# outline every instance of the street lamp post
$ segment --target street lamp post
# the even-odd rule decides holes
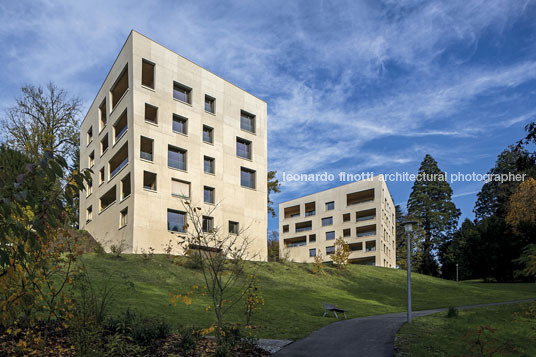
[[[456,281],[458,281],[458,263],[456,263]]]
[[[413,230],[413,225],[417,223],[413,221],[407,221],[403,223],[406,234],[407,240],[407,296],[407,322],[410,323],[412,322],[411,293],[411,237]]]

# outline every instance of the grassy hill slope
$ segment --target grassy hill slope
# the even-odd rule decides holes
[[[339,271],[335,268],[327,268],[320,274],[312,274],[310,265],[294,263],[251,263],[251,269],[256,268],[265,303],[260,312],[254,315],[252,323],[258,327],[255,331],[258,337],[275,338],[300,338],[336,319],[323,317],[322,301],[332,303],[349,310],[348,318],[405,311],[406,275],[404,271],[368,266],[350,266],[347,271]],[[103,286],[108,279],[115,289],[115,299],[110,313],[118,313],[128,308],[145,315],[164,318],[174,326],[189,325],[208,328],[214,320],[212,311],[206,312],[205,307],[210,304],[208,298],[203,296],[194,297],[191,306],[180,303],[175,306],[171,305],[168,293],[185,293],[194,285],[204,285],[200,271],[173,264],[164,256],[156,255],[149,261],[138,255],[127,255],[117,258],[110,255],[84,255],[80,262],[85,264],[96,286]],[[513,300],[536,296],[536,284],[498,284],[471,282],[453,282],[417,274],[412,274],[413,310]],[[238,304],[228,315],[229,322],[244,323],[244,304]]]

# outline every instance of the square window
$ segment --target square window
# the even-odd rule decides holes
[[[248,131],[252,133],[255,133],[255,116],[244,111],[241,111],[240,125],[241,129]]]
[[[250,188],[255,189],[255,176],[256,172],[253,170],[248,169],[243,167],[241,167],[241,186]]]
[[[284,225],[283,228],[283,232],[285,233],[289,232],[289,225]]]
[[[350,213],[346,213],[344,214],[343,215],[343,222],[347,222],[351,220],[351,216]]]
[[[215,98],[205,95],[205,111],[214,114],[215,112]]]
[[[331,202],[328,202],[324,205],[326,205],[326,211],[333,210],[335,208],[335,204],[332,200]]]
[[[202,228],[203,232],[212,232],[214,228],[213,217],[203,216],[202,221]]]
[[[168,209],[167,212],[167,221],[168,231],[177,232],[185,232],[186,216],[187,215],[183,212],[177,211],[176,210]]]
[[[93,132],[92,127],[90,127],[87,132],[87,145],[89,145],[93,140]]]
[[[149,123],[157,125],[158,123],[158,108],[155,106],[145,103],[145,121]]]
[[[156,191],[157,191],[157,174],[152,172],[144,171],[143,174],[143,188],[147,190]]]
[[[334,240],[335,238],[335,231],[328,231],[330,232],[326,232],[326,240]]]
[[[173,98],[180,101],[190,104],[191,104],[191,88],[188,87],[181,84],[177,82],[174,82],[173,89]]]
[[[115,185],[110,189],[105,193],[105,194],[100,197],[100,211],[104,210],[111,205],[116,201],[116,187]]]
[[[205,125],[203,125],[203,141],[207,143],[213,143],[213,128]]]
[[[186,135],[188,134],[188,119],[178,115],[174,114],[173,115],[172,131]]]
[[[190,182],[180,180],[172,178],[172,195],[175,196],[185,198],[190,198]]]
[[[343,231],[343,237],[350,237],[351,235],[351,229],[349,228],[345,229]]]
[[[313,243],[316,242],[316,234],[313,234],[309,235],[309,243]]]
[[[316,248],[312,248],[310,249],[309,250],[309,256],[311,257],[315,257],[316,255]]]
[[[326,255],[334,254],[335,252],[335,247],[333,246],[329,246],[327,247],[326,248]]]
[[[92,206],[89,206],[86,210],[86,223],[90,222],[92,219]]]
[[[333,217],[325,217],[327,218],[322,218],[322,226],[328,226],[333,224]]]
[[[239,233],[239,222],[229,221],[229,233],[238,235]]]
[[[207,156],[204,156],[204,171],[205,173],[214,174],[215,172],[215,159]]]
[[[151,161],[152,163],[153,159],[153,150],[154,140],[143,136],[141,136],[140,139],[140,158],[144,160]]]
[[[168,146],[168,167],[169,167],[186,171],[187,169],[187,151],[182,149],[170,146]]]
[[[121,209],[120,216],[120,222],[119,227],[121,228],[127,225],[128,219],[128,207],[122,210]]]
[[[251,153],[251,142],[247,140],[237,137],[236,140],[236,154],[239,158],[240,157],[248,159],[251,159],[252,154]]]
[[[142,85],[149,88],[153,89],[155,88],[154,83],[154,76],[155,64],[144,59],[142,61]]]
[[[206,186],[204,186],[204,202],[207,203],[214,204],[215,200],[215,192],[214,188]]]

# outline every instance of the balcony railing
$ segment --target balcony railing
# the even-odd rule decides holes
[[[316,213],[316,211],[312,210],[314,211],[306,211],[305,214],[306,218],[308,216],[314,216]]]
[[[368,216],[358,217],[356,220],[356,222],[364,221],[369,220],[375,219],[376,216],[374,215],[370,215]]]
[[[120,132],[116,133],[115,138],[115,142],[117,142],[122,135],[128,130],[128,126],[125,125],[123,129]]]
[[[300,232],[312,230],[312,227],[310,226],[306,227],[303,227],[297,228],[296,227],[295,232]]]
[[[152,161],[153,161],[153,154],[151,153],[141,151],[140,154],[140,158],[145,160]]]
[[[287,243],[286,246],[288,248],[301,246],[305,246],[306,244],[306,242],[304,241],[300,242]]]
[[[365,252],[366,251],[367,252],[371,252],[376,251],[376,247],[369,247],[371,248],[366,248]]]
[[[363,232],[357,233],[357,237],[361,237],[372,236],[376,235],[376,231],[369,231],[367,232]]]
[[[125,158],[121,164],[120,164],[111,172],[111,176],[109,177],[114,177],[128,162],[128,158],[129,157]]]

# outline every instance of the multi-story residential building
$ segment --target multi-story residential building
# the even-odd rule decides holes
[[[107,248],[114,244],[125,243],[128,252],[139,253],[143,249],[154,248],[156,252],[162,252],[167,243],[183,232],[186,219],[183,200],[189,200],[205,212],[216,205],[213,216],[203,216],[204,229],[218,228],[224,234],[233,234],[248,226],[246,233],[250,240],[250,254],[261,260],[266,260],[267,202],[267,107],[265,102],[142,35],[132,30],[81,125],[80,146],[80,166],[93,169],[93,183],[80,196],[80,227],[88,231]]]
[[[324,261],[331,262],[330,256],[335,250],[334,244],[337,237],[343,237],[350,247],[351,253],[349,259],[351,263],[389,267],[396,267],[396,256],[395,207],[385,182],[381,176],[376,176],[370,180],[359,181],[298,198],[279,204],[279,228],[280,254],[297,262],[313,262],[315,256],[321,252]]]

